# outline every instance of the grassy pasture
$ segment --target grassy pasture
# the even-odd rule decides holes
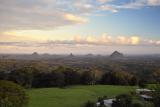
[[[105,95],[109,97],[113,97],[119,94],[126,93],[128,93],[135,90],[136,87],[128,86],[121,86],[103,85],[94,85],[90,86],[76,86],[68,87],[63,89],[61,88],[47,88],[33,89],[29,90],[30,101],[29,106],[30,107],[81,107],[85,102],[89,100],[96,101],[98,97],[104,96]]]

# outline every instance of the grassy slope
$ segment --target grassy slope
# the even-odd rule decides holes
[[[111,97],[112,97],[119,94],[131,92],[129,91],[135,91],[135,87],[125,86],[118,86],[100,85],[96,85],[94,86],[79,86],[69,87],[65,89],[55,88],[51,88],[35,89],[29,90],[30,100],[30,102],[29,107],[79,107],[85,102],[89,100],[97,100],[98,97],[106,95],[106,96]]]

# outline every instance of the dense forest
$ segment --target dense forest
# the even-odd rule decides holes
[[[160,59],[157,55],[157,57],[153,56],[146,56],[148,57],[142,56],[131,56],[119,58],[111,58],[107,56],[94,55],[88,54],[90,55],[77,56],[71,55],[67,56],[63,55],[56,56],[58,55],[46,55],[45,57],[42,55],[35,54],[33,55],[19,55],[7,57],[8,58],[1,57],[0,62],[0,80],[7,80],[12,81],[21,85],[27,88],[31,88],[32,87],[36,88],[43,87],[62,87],[70,85],[77,85],[81,84],[88,85],[100,84],[121,85],[135,85],[143,83],[155,83],[160,82]]]

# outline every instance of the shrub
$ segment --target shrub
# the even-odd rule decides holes
[[[27,106],[28,102],[28,97],[26,93],[24,88],[14,83],[7,81],[1,80],[0,83],[0,107],[22,107]]]
[[[86,107],[96,107],[96,104],[93,102],[90,101],[86,102],[87,103],[83,106]]]
[[[115,101],[113,101],[112,107],[132,107],[132,97],[131,96],[126,94],[122,94],[122,95],[117,96]]]
[[[142,107],[144,106],[140,103],[135,103],[131,106],[134,107]]]
[[[153,94],[153,99],[154,107],[160,107],[160,86],[158,84]]]

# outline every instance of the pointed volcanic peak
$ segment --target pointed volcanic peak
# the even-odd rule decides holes
[[[36,52],[34,52],[33,51],[32,56],[38,56],[40,55]]]
[[[74,57],[74,56],[71,52],[69,56],[70,57]]]
[[[112,58],[123,58],[125,56],[123,54],[117,51],[115,51],[109,56]]]

